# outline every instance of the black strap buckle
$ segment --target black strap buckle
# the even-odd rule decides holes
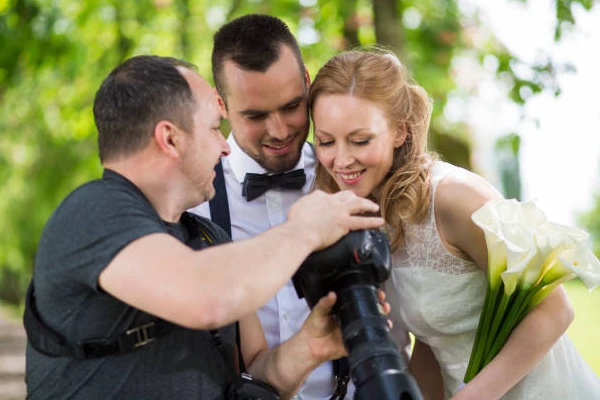
[[[91,339],[77,342],[75,346],[72,346],[73,356],[78,359],[82,359],[103,357],[111,354],[115,352],[116,348],[115,344],[103,339]]]
[[[133,348],[137,348],[143,346],[156,340],[155,332],[154,330],[155,322],[151,322],[134,328],[133,328],[126,331],[126,335],[129,336],[135,335],[135,340],[133,344]]]

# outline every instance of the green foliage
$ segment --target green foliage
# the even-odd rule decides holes
[[[521,180],[519,154],[521,141],[520,136],[515,133],[511,133],[498,139],[495,144],[495,148],[498,164],[497,168],[499,172],[503,194],[507,198],[513,198],[521,201]]]
[[[555,40],[561,40],[563,33],[563,29],[567,28],[572,28],[576,22],[573,13],[574,4],[589,11],[594,6],[594,0],[555,0],[555,13],[556,17],[555,34]]]
[[[590,366],[596,374],[600,376],[600,352],[596,351],[597,347],[597,333],[600,329],[600,320],[598,317],[598,310],[600,306],[600,290],[597,288],[590,292],[584,284],[578,279],[574,279],[563,284],[566,290],[570,301],[575,311],[575,316],[574,320],[569,327],[567,333],[572,340],[576,348],[584,359]]]
[[[31,272],[38,240],[45,222],[61,200],[79,184],[99,176],[101,171],[96,152],[96,132],[91,111],[95,92],[104,77],[123,59],[138,54],[149,53],[182,57],[197,64],[201,74],[210,81],[210,56],[213,34],[223,22],[246,13],[268,13],[282,18],[299,37],[308,70],[313,76],[327,59],[338,51],[360,45],[382,43],[395,50],[419,83],[428,90],[435,103],[432,123],[433,145],[449,160],[470,168],[470,134],[464,123],[449,123],[442,114],[449,94],[458,90],[453,74],[453,64],[458,57],[468,56],[480,61],[492,54],[498,61],[498,74],[512,83],[511,96],[519,103],[526,101],[528,92],[535,93],[552,85],[557,68],[548,60],[532,67],[532,76],[521,76],[514,71],[523,66],[492,37],[480,44],[472,40],[472,32],[481,28],[476,16],[463,16],[455,0],[377,0],[377,6],[395,13],[391,19],[385,14],[387,27],[382,27],[383,17],[376,18],[372,0],[279,0],[143,0],[135,1],[101,0],[0,0],[0,160],[0,212],[4,217],[0,230],[0,297],[18,302]],[[557,2],[557,22],[573,24],[571,9],[576,3],[589,10],[592,0],[566,0]],[[385,36],[392,29],[397,35]]]
[[[591,210],[581,214],[578,219],[580,224],[590,233],[593,243],[593,249],[595,254],[600,257],[600,193],[596,193],[594,197],[593,203],[594,205]]]

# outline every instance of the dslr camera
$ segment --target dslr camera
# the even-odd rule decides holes
[[[351,378],[356,388],[355,399],[360,400],[374,399],[383,400],[421,400],[422,396],[414,378],[409,374],[404,357],[391,338],[387,318],[380,311],[377,293],[377,287],[389,278],[391,267],[391,250],[386,235],[378,230],[360,230],[351,232],[326,249],[312,253],[301,266],[293,277],[293,282],[299,298],[305,298],[311,309],[327,292],[334,291],[338,298],[333,310],[334,315],[340,324],[344,343],[348,352],[348,360]]]

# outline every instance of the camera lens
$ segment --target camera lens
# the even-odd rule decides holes
[[[376,286],[388,278],[391,267],[391,252],[386,235],[377,230],[364,230],[351,232],[329,248],[311,254],[292,278],[298,295],[305,298],[311,307],[330,291],[334,291],[338,298],[333,312],[340,322],[344,343],[348,351],[348,360],[351,376],[356,387],[355,400],[375,399],[382,400],[418,400],[422,399],[418,386],[407,370],[405,359],[391,338],[386,317],[380,313]]]

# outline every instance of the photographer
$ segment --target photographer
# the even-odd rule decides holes
[[[296,336],[270,351],[254,312],[281,288],[310,253],[333,243],[350,230],[378,227],[384,222],[379,218],[356,216],[377,211],[377,205],[347,192],[332,195],[316,192],[301,199],[290,209],[287,221],[249,240],[212,247],[229,240],[225,233],[209,221],[184,211],[213,197],[214,165],[230,151],[219,129],[221,114],[212,88],[184,61],[154,56],[138,56],[125,61],[106,78],[96,95],[94,113],[99,135],[99,151],[104,170],[102,178],[82,185],[67,196],[51,216],[40,239],[24,322],[28,332],[26,383],[29,399],[106,399],[220,399],[228,396],[228,388],[237,382],[233,365],[239,353],[255,378],[271,383],[284,398],[292,396],[311,370],[324,361],[344,354],[339,331],[328,314],[336,299],[332,293],[321,300]],[[236,321],[242,334],[236,338]],[[242,352],[235,352],[237,338]]]

